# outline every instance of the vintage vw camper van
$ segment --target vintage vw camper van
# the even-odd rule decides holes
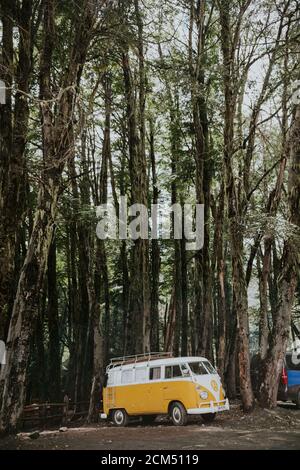
[[[213,420],[217,412],[229,410],[229,403],[225,396],[219,375],[207,359],[200,357],[173,357],[169,354],[151,353],[147,355],[119,358],[113,359],[107,368],[106,383],[103,392],[103,411],[101,418],[109,418],[118,426],[125,426],[131,417],[141,416],[145,422],[151,422],[158,415],[165,414],[169,415],[174,425],[181,426],[187,423],[188,415],[201,415],[205,421]]]

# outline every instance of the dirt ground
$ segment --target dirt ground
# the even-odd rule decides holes
[[[152,425],[142,425],[138,422],[131,423],[127,428],[117,428],[107,423],[91,426],[83,426],[78,427],[78,423],[73,425],[63,432],[58,429],[41,431],[34,434],[35,439],[31,438],[29,433],[24,433],[0,439],[0,449],[15,450],[21,449],[90,450],[165,450],[238,449],[300,449],[300,410],[296,410],[293,405],[281,405],[275,410],[262,410],[257,408],[252,414],[246,415],[241,412],[239,403],[232,403],[230,411],[218,415],[212,424],[204,424],[201,418],[193,418],[186,427],[175,427],[165,418],[159,419]]]

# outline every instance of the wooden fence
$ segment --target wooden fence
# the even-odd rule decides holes
[[[89,402],[78,402],[74,403],[70,402],[68,403],[35,403],[25,406],[23,413],[22,420],[23,428],[31,428],[35,426],[46,427],[53,425],[64,425],[74,420],[87,416],[89,406]]]

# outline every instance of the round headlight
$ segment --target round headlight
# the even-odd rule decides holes
[[[200,398],[204,400],[206,400],[208,397],[208,393],[205,391],[201,391],[200,394]]]

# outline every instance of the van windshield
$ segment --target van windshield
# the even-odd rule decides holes
[[[216,372],[212,365],[207,361],[201,361],[199,362],[190,362],[189,365],[193,373],[196,375],[216,374]]]

